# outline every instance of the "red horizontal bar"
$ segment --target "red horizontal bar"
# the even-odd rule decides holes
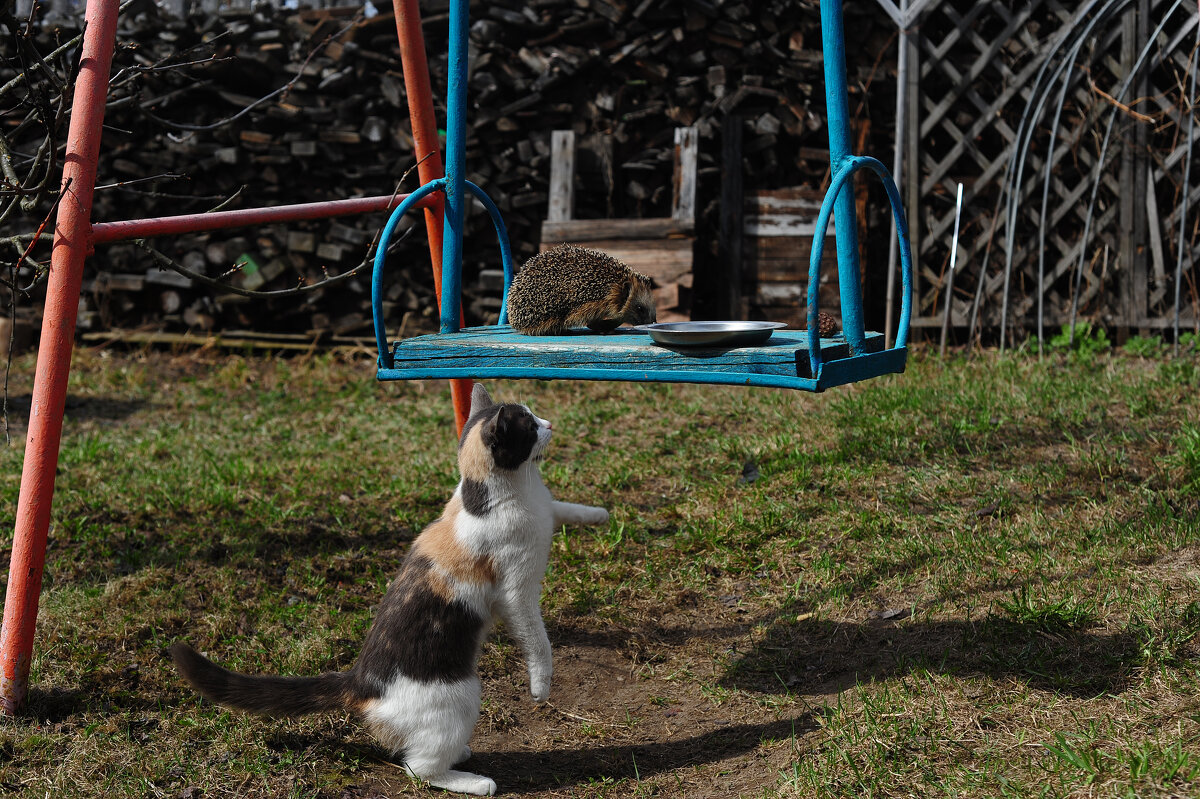
[[[100,223],[91,225],[91,245],[124,240],[284,222],[316,219],[389,210],[398,206],[408,194],[391,195],[288,205],[269,208],[257,208]],[[435,193],[416,203],[415,207],[433,207],[440,199]]]

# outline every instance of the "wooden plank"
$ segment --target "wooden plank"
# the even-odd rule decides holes
[[[757,259],[753,265],[758,283],[768,282],[797,281],[807,284],[808,262],[788,259]],[[836,269],[827,268],[822,271],[822,282],[837,284],[837,279]]]
[[[1126,324],[1135,325],[1137,320],[1148,315],[1149,301],[1150,270],[1145,251],[1149,244],[1149,217],[1144,213],[1136,213],[1133,233],[1136,258],[1131,262],[1133,275],[1133,309]],[[1145,123],[1134,126],[1133,142],[1126,139],[1126,147],[1132,149],[1135,169],[1133,188],[1136,193],[1135,208],[1140,211],[1148,206],[1147,192],[1152,192],[1149,128]],[[1135,46],[1139,51],[1150,38],[1151,24],[1151,0],[1137,0],[1135,17],[1137,27],[1136,31]],[[1132,88],[1132,97],[1146,97],[1153,93],[1150,87],[1149,70],[1143,69],[1138,72]],[[1146,334],[1148,330],[1138,328],[1139,334]]]
[[[570,130],[552,131],[551,154],[550,191],[547,221],[560,222],[571,219],[573,212],[573,190],[575,167],[575,133]]]
[[[1161,222],[1158,210],[1153,171],[1147,168],[1146,181],[1146,205],[1148,220],[1148,230],[1153,269],[1154,280],[1156,284],[1164,282],[1166,278]],[[1144,313],[1147,308],[1141,309]]]
[[[801,237],[756,237],[747,237],[747,252],[750,257],[773,259],[790,259],[804,262],[803,272],[807,274],[813,239]],[[832,242],[826,237],[822,260],[836,264],[836,252],[830,252]]]
[[[794,213],[810,216],[815,219],[819,213],[824,197],[822,192],[802,187],[789,187],[775,190],[762,190],[749,194],[745,198],[745,212],[750,213],[772,213],[779,212]]]
[[[767,321],[781,322],[787,324],[790,328],[798,330],[805,330],[807,325],[806,309],[795,305],[773,306],[759,303],[755,308],[755,318],[760,318]]]
[[[762,282],[757,285],[756,298],[763,305],[771,306],[790,305],[798,305],[806,301],[806,290],[804,285],[799,282],[793,281],[789,282]]]
[[[690,286],[690,280],[693,260],[691,251],[684,253],[672,253],[668,251],[660,251],[656,253],[632,251],[615,251],[613,255],[624,262],[633,270],[649,277],[661,286],[686,281]]]
[[[802,237],[810,239],[816,235],[815,217],[805,217],[780,213],[776,214],[747,216],[745,223],[745,235],[755,237]],[[832,239],[834,234],[832,217],[826,233],[827,239]]]
[[[675,129],[675,159],[673,177],[672,219],[690,228],[694,227],[696,199],[698,132],[695,127]]]
[[[659,285],[678,282],[691,275],[693,263],[693,252],[690,241],[686,241],[687,247],[678,249],[656,248],[605,246],[596,247],[618,259],[635,271],[650,277]]]
[[[690,237],[678,238],[655,238],[642,240],[620,239],[608,239],[580,240],[572,243],[576,246],[601,250],[606,252],[618,249],[624,251],[635,249],[668,252],[691,250],[694,240]],[[558,243],[544,242],[540,246],[540,251],[545,251],[554,247]]]
[[[633,269],[653,279],[660,284],[685,280],[689,287],[694,258],[694,240],[687,238],[677,239],[651,239],[642,241],[606,240],[573,242],[578,246],[605,252]],[[552,248],[556,244],[544,243],[539,247],[542,252]]]
[[[674,218],[654,219],[612,219],[553,221],[546,220],[542,225],[541,242],[550,244],[565,243],[575,243],[585,241],[647,239],[679,237],[689,237],[694,228]]]
[[[810,239],[794,238],[752,238],[747,241],[746,272],[759,280],[772,279],[772,276],[785,273],[796,279],[806,279],[809,272],[812,242]],[[837,280],[837,256],[831,242],[827,241],[822,255],[821,274],[824,279]]]
[[[670,283],[652,290],[656,309],[665,309],[657,313],[656,322],[679,321],[678,319],[672,319],[664,318],[665,310],[679,307],[681,301],[680,292],[681,286],[677,283]],[[678,316],[678,314],[671,315]]]
[[[1144,299],[1144,291],[1138,292],[1138,264],[1142,259],[1138,257],[1137,222],[1144,217],[1144,199],[1145,183],[1137,184],[1141,175],[1138,169],[1137,144],[1124,146],[1125,136],[1118,136],[1118,142],[1122,143],[1120,150],[1119,181],[1127,190],[1120,192],[1118,202],[1120,210],[1118,261],[1122,268],[1118,272],[1120,321],[1116,337],[1118,343],[1123,343],[1129,332],[1129,322],[1144,312],[1144,306],[1139,306],[1138,299]],[[1130,74],[1137,56],[1139,25],[1135,14],[1125,14],[1121,27],[1120,68],[1122,77]],[[1135,87],[1133,96],[1144,96]],[[1132,138],[1137,139],[1136,129]]]

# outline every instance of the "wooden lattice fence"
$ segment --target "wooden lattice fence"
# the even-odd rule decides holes
[[[963,183],[965,200],[949,323],[957,329],[1006,330],[1011,338],[1038,330],[1040,316],[1047,336],[1070,323],[1074,315],[1123,331],[1152,331],[1173,327],[1183,188],[1188,163],[1189,63],[1195,56],[1197,5],[1189,0],[1115,0],[1068,5],[1052,0],[1022,4],[978,3],[967,0],[933,0],[907,38],[909,82],[905,185],[918,269],[914,313],[916,326],[941,327],[944,318],[957,183]],[[1197,330],[1200,239],[1200,168],[1190,169],[1189,200],[1183,247],[1180,314],[1182,330]]]

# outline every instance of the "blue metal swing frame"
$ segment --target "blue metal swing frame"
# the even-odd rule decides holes
[[[372,276],[372,306],[378,347],[378,380],[451,379],[455,378],[562,379],[649,382],[678,382],[776,387],[815,391],[905,370],[911,305],[912,267],[907,225],[898,190],[886,167],[875,158],[851,155],[842,7],[841,0],[824,0],[820,3],[832,177],[816,223],[809,269],[806,331],[777,330],[763,346],[667,348],[656,344],[643,332],[622,328],[612,333],[535,337],[515,333],[506,323],[507,294],[514,272],[509,240],[499,210],[482,189],[465,179],[468,0],[451,0],[450,19],[445,176],[417,188],[391,215],[380,236]],[[440,333],[389,343],[383,321],[383,275],[388,243],[400,219],[434,190],[445,197]],[[856,173],[865,169],[878,175],[889,197],[898,236],[902,285],[901,309],[895,346],[885,349],[883,334],[864,330],[854,192],[842,190]],[[490,214],[498,237],[504,272],[504,295],[499,325],[461,329],[461,262],[466,195],[474,195]],[[823,339],[817,333],[818,291],[825,234],[831,215],[835,220],[841,311],[843,333]]]

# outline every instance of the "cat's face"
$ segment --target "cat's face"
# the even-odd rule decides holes
[[[539,418],[522,405],[510,403],[495,403],[481,385],[476,384],[473,390],[471,412],[460,439],[459,452],[460,467],[465,478],[480,479],[494,470],[513,471],[525,463],[539,461],[551,437],[551,423]]]

